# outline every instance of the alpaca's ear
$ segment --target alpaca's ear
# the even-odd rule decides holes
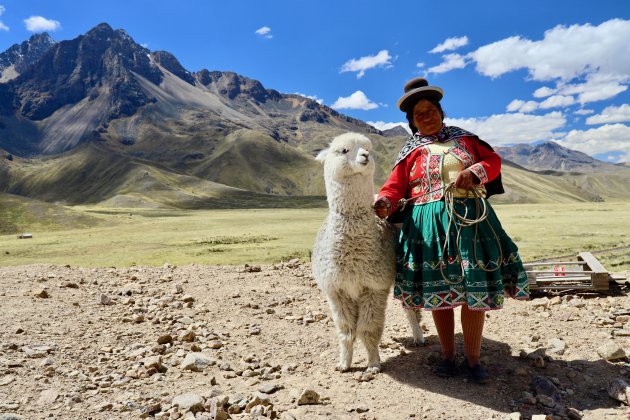
[[[315,159],[321,162],[324,162],[328,154],[330,149],[328,148],[319,152]]]

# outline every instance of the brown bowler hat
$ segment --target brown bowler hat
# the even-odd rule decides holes
[[[408,112],[410,107],[412,107],[421,99],[431,99],[439,102],[442,99],[444,92],[441,88],[434,86],[429,86],[427,80],[423,78],[416,78],[407,82],[404,86],[404,95],[398,100],[397,104],[399,109],[404,112]]]

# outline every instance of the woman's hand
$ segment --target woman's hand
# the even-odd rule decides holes
[[[381,199],[382,200],[377,200],[374,204],[374,211],[377,216],[382,219],[386,218],[389,215],[391,206],[389,202],[386,201]]]
[[[464,169],[466,170],[461,171],[457,177],[455,181],[455,187],[468,190],[473,189],[474,186],[479,184],[480,180],[478,178],[473,172],[468,169]]]

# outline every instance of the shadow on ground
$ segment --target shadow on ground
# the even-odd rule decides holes
[[[480,385],[469,382],[465,373],[447,379],[436,377],[432,372],[439,359],[439,353],[432,351],[440,345],[437,336],[428,336],[426,346],[412,347],[408,337],[393,338],[406,345],[407,354],[394,356],[382,362],[383,373],[400,382],[421,389],[503,412],[519,411],[525,419],[535,414],[552,414],[566,416],[569,407],[580,411],[604,408],[613,409],[619,407],[619,403],[607,395],[607,386],[609,381],[622,376],[619,366],[600,360],[595,361],[579,360],[567,361],[545,356],[542,363],[524,356],[512,356],[509,345],[484,338],[482,346],[482,358],[491,375],[491,383]],[[456,334],[457,349],[463,349],[463,339],[461,334]]]

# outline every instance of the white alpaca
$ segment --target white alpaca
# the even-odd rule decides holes
[[[330,147],[319,154],[316,159],[324,162],[325,183],[329,208],[328,216],[319,231],[313,248],[312,259],[313,274],[318,285],[326,294],[338,334],[340,347],[340,361],[336,368],[344,372],[351,367],[354,341],[358,337],[365,343],[368,356],[367,372],[380,372],[380,358],[378,349],[384,326],[386,305],[395,276],[395,239],[393,226],[375,216],[372,206],[374,198],[373,176],[375,167],[370,155],[372,146],[369,138],[357,133],[346,133],[337,137],[331,142]],[[406,311],[410,321],[415,343],[423,343],[424,339],[419,324],[420,317],[413,311]]]

